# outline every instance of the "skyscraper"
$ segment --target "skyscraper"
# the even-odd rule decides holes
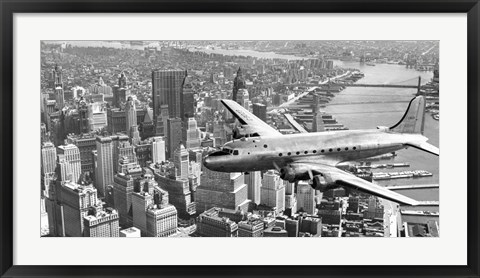
[[[239,222],[238,225],[238,237],[261,237],[263,236],[264,226],[263,222],[260,220],[251,219],[253,220],[248,220]]]
[[[148,236],[153,237],[167,237],[176,233],[177,225],[177,212],[176,208],[172,205],[168,205],[159,207],[156,205],[150,206],[147,210],[146,218],[147,222],[147,230]]]
[[[94,134],[84,134],[80,135],[68,135],[67,138],[69,144],[72,144],[78,147],[80,153],[81,163],[82,172],[89,172],[93,170],[93,162],[92,151],[96,149],[96,138]]]
[[[148,207],[153,204],[153,196],[147,192],[142,191],[140,192],[136,192],[132,193],[132,206],[133,226],[141,230],[142,235],[147,236],[147,220],[146,215]]]
[[[150,165],[150,169],[154,172],[155,179],[164,191],[168,192],[168,202],[175,206],[178,212],[178,217],[182,219],[188,219],[196,213],[196,204],[193,200],[193,193],[190,189],[189,178],[180,178],[177,173],[181,170],[176,169],[175,164],[171,162],[170,163],[160,164],[154,164]],[[163,193],[159,195],[163,195]]]
[[[240,67],[238,68],[237,74],[234,80],[232,98],[232,100],[237,101],[237,94],[239,89],[245,89],[246,87],[245,80],[244,80],[242,71]]]
[[[182,179],[187,179],[189,175],[189,154],[188,152],[183,145],[184,144],[180,144],[175,151],[173,159],[174,163],[177,173],[177,178]]]
[[[125,227],[130,227],[133,221],[132,216],[132,195],[134,188],[134,182],[132,177],[123,173],[117,173],[114,178],[113,189],[114,203],[115,207],[118,211],[119,216],[120,226]]]
[[[71,177],[71,181],[75,183],[78,183],[81,175],[82,174],[81,161],[80,152],[77,146],[73,145],[74,144],[69,144],[67,145],[63,145],[58,147],[57,149],[57,153],[62,155],[66,162],[70,164]]]
[[[183,85],[183,89],[181,101],[181,120],[185,120],[189,118],[194,117],[195,111],[194,97],[194,93],[192,85],[189,81],[186,70],[185,72],[185,76]]]
[[[238,233],[238,224],[231,220],[227,218],[218,216],[220,209],[221,208],[214,207],[200,214],[197,219],[197,233],[203,236],[208,237],[237,237]]]
[[[227,142],[227,132],[225,128],[225,122],[220,120],[215,120],[213,124],[213,134],[215,141],[215,146],[221,146]]]
[[[90,131],[93,131],[101,129],[107,126],[107,114],[103,104],[99,103],[89,103],[88,106],[88,117],[89,121]]]
[[[247,89],[238,89],[237,94],[237,100],[236,100],[240,105],[246,109],[246,110],[251,111],[250,104],[251,106],[251,103],[248,91]]]
[[[315,190],[307,183],[309,182],[301,181],[297,183],[297,208],[298,210],[302,210],[308,214],[313,215],[315,212],[316,203],[315,202]]]
[[[167,137],[168,157],[169,159],[173,159],[174,152],[176,148],[180,145],[182,138],[182,122],[180,118],[169,118],[167,121]]]
[[[117,172],[122,172],[122,166],[125,166],[120,163],[120,161],[121,161],[129,163],[134,164],[136,165],[138,162],[135,150],[135,147],[127,141],[120,141],[120,137],[117,143],[114,145],[113,158],[117,159],[117,161],[113,161],[114,165],[114,171]]]
[[[126,120],[126,129],[128,133],[131,142],[134,144],[139,143],[140,139],[139,133],[137,125],[137,114],[135,104],[135,102],[131,96],[129,96],[127,100],[127,102],[125,106]]]
[[[99,195],[105,197],[106,189],[107,186],[113,184],[113,177],[114,173],[113,169],[114,165],[112,149],[112,139],[109,137],[97,137],[96,139],[97,149],[97,168],[95,172],[96,178],[96,187],[98,190]]]
[[[182,118],[181,112],[183,88],[184,80],[186,76],[186,71],[182,70],[154,70],[152,73],[152,93],[154,116],[156,120],[160,113],[161,105],[168,105],[169,113],[169,118]]]
[[[152,155],[151,153],[153,163],[158,163],[162,162],[166,160],[165,155],[165,142],[164,137],[154,137],[152,140],[152,145],[151,149]]]
[[[84,223],[83,218],[89,214],[89,210],[101,210],[101,205],[98,201],[97,196],[97,190],[91,185],[80,185],[71,182],[67,182],[60,186],[61,192],[59,201],[62,205],[62,218],[65,232],[65,236],[74,237],[79,237],[83,236],[84,230]]]
[[[64,96],[64,92],[63,88],[59,87],[57,87],[55,88],[56,102],[56,108],[60,110],[63,109],[64,105],[65,105]]]
[[[283,182],[280,178],[278,174],[276,174],[274,170],[269,170],[264,174],[263,179],[261,190],[261,199],[260,203],[266,205],[270,207],[275,207],[277,213],[281,212],[285,210],[285,186]]]
[[[62,79],[62,69],[60,66],[56,65],[53,71],[54,81],[55,98],[56,102],[56,108],[59,110],[63,109],[64,105],[65,105],[64,100],[63,80]]]
[[[167,122],[169,118],[169,116],[168,105],[161,105],[159,113],[161,113],[159,115],[155,116],[155,135],[158,136],[162,136],[167,137]]]
[[[260,195],[261,181],[262,183],[261,177],[261,173],[260,171],[256,171],[254,172],[250,172],[245,174],[245,183],[247,184],[248,188],[248,199],[249,199],[256,204],[260,204]]]
[[[244,177],[243,173],[225,173],[212,171],[205,168],[204,167],[200,185],[197,188],[196,193],[197,211],[202,212],[214,207],[225,208],[235,210],[247,211],[250,201],[248,198],[248,188],[244,181]]]
[[[267,106],[263,104],[259,103],[255,103],[254,105],[253,103],[253,114],[263,121],[266,122],[267,120]]]
[[[83,217],[84,235],[86,237],[119,237],[119,216],[116,210],[108,208],[104,210],[95,210],[93,213]]]
[[[185,140],[187,149],[191,149],[200,147],[201,143],[201,134],[200,130],[197,126],[197,121],[193,118],[189,118],[187,123],[186,136]]]
[[[56,159],[57,155],[55,146],[50,142],[46,142],[44,143],[43,143],[41,151],[42,163],[41,168],[42,166],[42,175],[55,172],[56,164]]]

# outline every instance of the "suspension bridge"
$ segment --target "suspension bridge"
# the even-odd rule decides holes
[[[393,83],[372,84],[374,83],[358,83],[350,82],[342,80],[331,82],[333,81],[328,81],[323,84],[319,86],[314,84],[300,83],[288,84],[284,86],[288,87],[315,87],[322,91],[329,90],[327,89],[340,86],[345,87],[370,87],[393,88],[412,88],[420,90],[421,84],[421,76]]]
[[[421,77],[419,76],[420,77],[413,78],[398,82],[394,84],[390,83],[379,84],[353,83],[347,83],[341,84],[342,86],[349,87],[372,87],[393,88],[413,88],[418,90],[419,92],[421,85]]]

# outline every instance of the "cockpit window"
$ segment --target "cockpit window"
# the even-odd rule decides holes
[[[227,151],[221,150],[222,151],[217,151],[209,155],[210,156],[222,156],[231,154]]]
[[[234,150],[233,153],[233,155],[238,155],[239,154],[238,150]]]

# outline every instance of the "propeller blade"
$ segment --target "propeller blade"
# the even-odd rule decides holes
[[[312,181],[314,177],[312,172],[309,168],[308,173],[310,178]]]
[[[277,171],[280,171],[281,169],[276,162],[273,162],[273,165]]]

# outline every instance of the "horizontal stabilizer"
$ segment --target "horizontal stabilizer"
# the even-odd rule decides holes
[[[406,145],[416,148],[435,155],[439,156],[439,148],[434,146],[433,145],[426,142],[421,142],[423,143],[407,143]]]

